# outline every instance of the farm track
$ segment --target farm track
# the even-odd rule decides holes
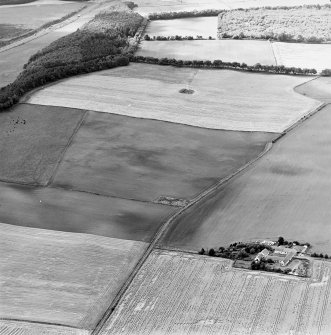
[[[186,206],[181,209],[173,215],[161,226],[159,230],[154,236],[149,246],[144,254],[117,295],[100,320],[96,327],[92,332],[91,335],[99,335],[107,321],[134,279],[154,249],[163,249],[160,243],[162,238],[170,228],[171,224],[182,214],[187,210],[201,201],[240,174],[244,173],[247,169],[253,165],[269,152],[272,148],[273,144],[278,141],[291,131],[307,120],[328,105],[327,103],[321,102],[321,104],[311,111],[280,134],[273,140],[266,145],[264,150],[255,158],[230,175],[217,182],[217,183],[207,189],[208,190],[203,191]],[[320,78],[316,77],[293,88],[294,92],[298,86],[304,85],[313,80]],[[275,324],[272,331],[275,332],[277,325]],[[254,323],[251,332],[251,334],[256,326]],[[277,319],[280,319],[280,314],[277,314]],[[284,302],[284,295],[282,298],[282,305]],[[189,253],[193,253],[195,251],[188,251]],[[320,324],[319,330],[320,332],[321,325]],[[263,302],[260,307],[262,308]]]

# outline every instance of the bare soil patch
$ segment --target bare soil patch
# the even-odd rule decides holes
[[[148,245],[147,243],[102,237],[84,234],[74,234],[0,224],[1,234],[0,248],[1,252],[0,275],[1,284],[0,317],[6,319],[60,324],[90,330],[94,327],[131,272]],[[44,333],[52,334],[52,331],[48,332],[47,327],[39,326],[39,332],[44,327]],[[13,330],[7,334],[14,334]],[[68,334],[64,330],[62,334]]]
[[[101,332],[102,335],[119,334],[170,334],[233,334],[246,335],[247,333],[265,335],[272,333],[276,335],[287,334],[294,330],[299,333],[314,333],[327,334],[331,326],[329,316],[330,308],[331,265],[327,262],[316,262],[316,277],[309,281],[289,276],[284,276],[232,269],[230,261],[180,253],[160,251],[154,251],[143,266]]]
[[[46,185],[51,178],[56,167],[74,132],[79,125],[84,115],[84,111],[71,109],[65,110],[61,108],[25,104],[21,104],[7,112],[0,113],[0,157],[5,158],[0,160],[0,180],[21,183]]]

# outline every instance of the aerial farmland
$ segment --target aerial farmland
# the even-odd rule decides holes
[[[330,133],[331,70],[328,29],[330,7],[325,0],[234,0],[138,0],[134,1],[110,0],[69,1],[55,0],[0,0],[0,335],[146,335],[216,334],[221,335],[329,335],[331,331],[331,251],[329,146],[331,142]],[[268,29],[272,37],[261,36],[259,25]],[[311,30],[317,39],[311,43]]]

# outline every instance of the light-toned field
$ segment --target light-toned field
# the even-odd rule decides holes
[[[174,207],[116,198],[107,197],[83,192],[77,192],[52,188],[37,188],[12,184],[0,183],[0,222],[21,226],[70,232],[91,234],[115,238],[149,242],[162,224],[174,211]]]
[[[33,323],[17,321],[4,320],[0,320],[0,334],[3,335],[63,335],[89,335],[90,331],[86,330],[68,327],[59,326],[55,325],[50,325],[38,323]]]
[[[271,44],[277,61],[277,65],[283,65],[287,67],[315,68],[318,72],[322,70],[327,68],[331,68],[331,44],[313,44],[295,43],[291,43],[273,42]]]
[[[81,110],[66,110],[59,108],[25,104],[21,104],[7,112],[0,113],[0,157],[5,158],[0,160],[0,180],[28,184],[35,184],[44,185],[48,183],[62,157],[61,156],[66,148],[73,134],[80,124],[85,112]]]
[[[137,0],[134,2],[138,4],[138,6],[135,10],[143,14],[158,12],[185,11],[199,10],[208,9],[224,9],[247,8],[252,7],[275,6],[289,6],[289,0],[198,0],[162,0],[158,1],[150,0]],[[323,4],[328,3],[328,0],[291,0],[290,6],[296,6],[306,4]]]
[[[211,37],[216,38],[217,36],[217,24],[218,20],[216,16],[212,17],[207,17],[189,18],[169,20],[161,20],[151,21],[147,27],[145,34],[148,34],[150,36],[173,36],[178,35],[183,36],[191,36],[195,37],[199,35],[205,38]]]
[[[218,26],[220,35],[225,34],[232,37],[242,34],[246,37],[259,38],[269,38],[270,35],[276,38],[285,33],[293,39],[309,40],[313,38],[326,42],[331,41],[331,8],[327,7],[313,8],[299,7],[301,8],[281,9],[267,9],[263,8],[245,11],[241,10],[225,12],[219,15],[219,22]]]
[[[245,63],[249,65],[254,65],[258,63],[265,65],[275,65],[275,59],[269,41],[239,40],[195,40],[193,41],[188,40],[184,41],[143,41],[136,55],[160,58],[173,58],[183,60],[221,60],[225,62],[234,62]]]
[[[123,198],[148,201],[153,201],[162,196],[188,199],[192,198],[221,179],[232,173],[262,152],[266,144],[274,138],[275,134],[256,132],[240,132],[211,130],[165,122],[150,120],[144,120],[104,113],[90,112],[66,153],[57,171],[53,184],[57,187],[80,190]]]
[[[330,288],[331,284],[331,263],[316,261],[315,277],[310,280],[259,272],[247,271],[232,269],[230,260],[172,252],[154,251],[141,269],[101,332],[102,335],[135,335],[142,334],[158,335],[165,334],[169,335],[200,334],[258,335],[311,334],[328,335],[331,328],[331,318],[329,317],[331,310]]]
[[[125,240],[115,239],[83,234],[75,234],[36,229],[0,224],[1,236],[0,248],[1,252],[0,273],[1,296],[0,301],[0,318],[35,322],[52,323],[86,329],[92,329],[96,324],[129,275],[147,247],[147,243]]]
[[[300,77],[256,74],[231,71],[184,69],[141,64],[134,64],[124,68],[120,68],[65,80],[41,90],[31,96],[28,103],[89,109],[91,110],[143,118],[155,119],[214,129],[274,132],[281,132],[317,106],[317,102],[302,96],[292,91],[295,86],[308,80],[308,77]],[[178,90],[188,87],[196,91],[193,95],[180,94]],[[181,73],[183,78],[176,82]],[[156,75],[160,70],[160,76]],[[131,71],[134,77],[130,77]]]
[[[58,1],[58,4],[37,4],[32,2],[23,6],[2,6],[0,12],[0,22],[8,24],[24,26],[26,28],[35,29],[41,26],[46,23],[60,18],[84,6],[84,4],[80,2],[64,2]]]
[[[262,238],[276,238],[282,235],[291,240],[306,241],[311,243],[316,251],[331,254],[331,227],[329,219],[331,215],[331,200],[330,196],[331,178],[329,147],[331,140],[331,134],[329,128],[331,121],[331,105],[329,105],[289,133],[273,146],[272,150],[262,158],[252,167],[191,209],[174,223],[162,244],[169,246],[197,250],[203,247],[210,247],[226,245],[235,241]]]
[[[83,26],[101,11],[103,11],[112,6],[112,2],[108,2],[104,3],[93,3],[76,15],[54,27],[49,28],[29,37],[6,46],[0,49],[0,87],[6,86],[15,80],[18,74],[23,70],[23,66],[33,54],[34,54],[51,43],[60,38],[75,31]],[[65,3],[59,0],[58,3],[66,5]],[[24,9],[25,5],[20,5]],[[39,3],[37,1],[31,4]]]

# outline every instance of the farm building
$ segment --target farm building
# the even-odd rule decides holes
[[[262,251],[258,253],[254,260],[257,264],[258,263],[263,259],[266,258],[269,254],[270,253],[268,249],[263,249]]]
[[[282,260],[280,261],[280,265],[282,266],[286,266],[292,259],[297,253],[295,250],[291,250],[293,251],[287,253],[286,257]]]

